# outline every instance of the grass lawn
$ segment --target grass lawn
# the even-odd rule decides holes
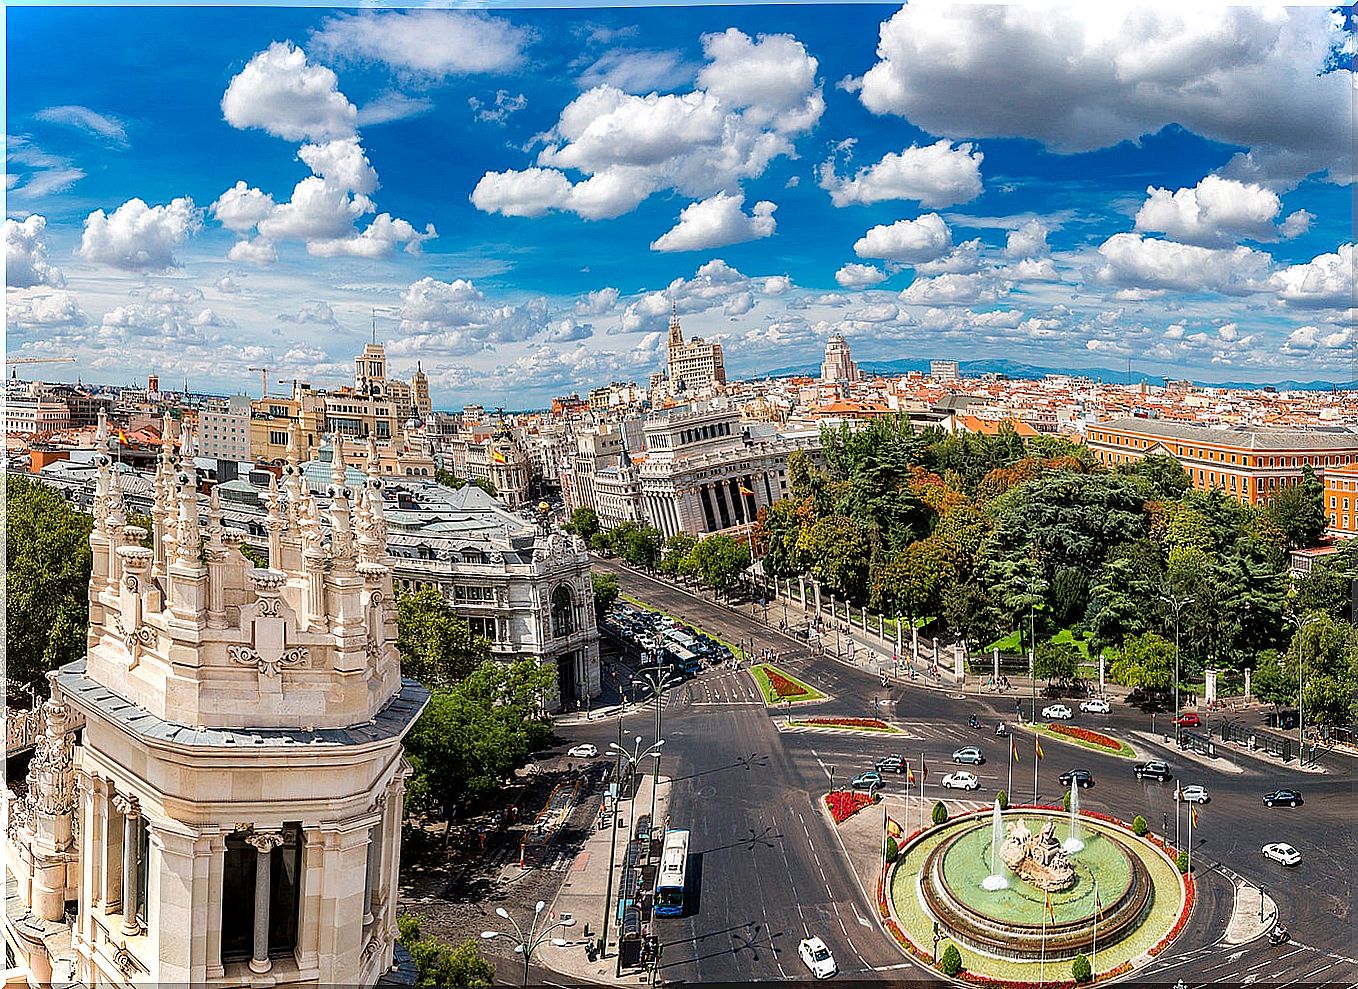
[[[827,695],[773,664],[757,664],[748,670],[759,687],[767,706],[774,707],[789,702],[796,704],[827,699]],[[799,693],[778,695],[770,678],[770,671],[784,678],[796,687],[801,689]]]
[[[1132,759],[1137,757],[1135,750],[1124,740],[1113,738],[1119,742],[1120,748],[1117,752],[1103,746],[1077,738],[1052,732],[1043,722],[1035,726],[1025,723],[1020,727],[1040,733],[1045,737],[1069,744],[1071,744],[1104,754]],[[1114,737],[1109,732],[1097,729],[1091,729],[1109,737]]]
[[[1090,658],[1088,636],[1084,634],[1077,636],[1072,628],[1067,628],[1061,630],[1048,640],[1057,644],[1064,644],[1073,645],[1079,652],[1083,661],[1088,662]],[[1017,653],[1020,649],[1020,631],[1016,628],[1013,632],[987,645],[984,650],[988,654],[997,648],[1003,653]]]
[[[1020,632],[1016,629],[1008,635],[989,644],[985,648],[985,653],[993,653],[993,650],[998,648],[1002,653],[1014,653],[1019,651],[1020,643]]]

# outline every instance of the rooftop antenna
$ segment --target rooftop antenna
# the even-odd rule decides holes
[[[376,307],[373,307],[372,312],[372,341],[375,346],[376,343]]]

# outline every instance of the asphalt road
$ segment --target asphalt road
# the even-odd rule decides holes
[[[876,758],[895,751],[929,767],[926,807],[943,794],[989,802],[1009,781],[1008,742],[992,735],[997,721],[1013,719],[1016,694],[964,698],[916,681],[883,688],[875,672],[808,655],[804,646],[744,616],[607,562],[625,591],[728,640],[744,639],[783,652],[780,664],[832,696],[814,712],[849,716],[890,715],[907,734],[881,737],[779,732],[747,674],[713,669],[665,695],[665,774],[675,776],[670,825],[690,827],[702,863],[697,904],[687,917],[656,921],[664,947],[662,975],[667,982],[740,982],[806,978],[795,947],[808,934],[820,935],[832,949],[844,978],[898,980],[926,975],[905,960],[872,919],[873,903],[848,866],[833,830],[814,808],[833,765],[837,781],[870,767]],[[1326,775],[1311,775],[1238,754],[1239,773],[1227,773],[1190,760],[1174,746],[1133,737],[1132,732],[1150,732],[1149,716],[1116,702],[1111,715],[1076,715],[1074,724],[1112,730],[1150,758],[1164,758],[1181,782],[1207,785],[1212,800],[1201,808],[1192,851],[1201,894],[1192,921],[1176,946],[1139,974],[1138,982],[1358,986],[1358,943],[1352,930],[1353,874],[1358,861],[1353,764],[1333,756]],[[1061,801],[1060,772],[1077,767],[1092,771],[1096,785],[1081,792],[1082,806],[1128,819],[1141,813],[1158,833],[1167,817],[1169,837],[1175,834],[1174,782],[1136,781],[1130,761],[1045,739],[1038,781],[1039,802]],[[1274,948],[1264,939],[1231,949],[1216,945],[1230,916],[1236,883],[1264,884],[1293,940]],[[981,790],[966,794],[935,786],[952,769],[951,752],[965,744],[979,744],[988,762],[970,769],[980,777]],[[1033,798],[1033,736],[1018,733],[1020,760],[1013,768],[1011,802]],[[603,748],[617,733],[617,718],[562,730],[573,741],[591,741]],[[1288,841],[1302,851],[1303,863],[1290,870],[1262,858],[1261,847],[1271,841]],[[1261,795],[1280,785],[1298,786],[1306,797],[1304,807],[1267,809]],[[648,708],[624,715],[624,731],[651,737],[653,716]],[[888,776],[888,799],[905,789]],[[972,713],[982,722],[979,730],[966,727]]]

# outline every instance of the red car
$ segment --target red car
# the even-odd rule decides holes
[[[1196,712],[1191,711],[1187,711],[1182,713],[1174,720],[1174,724],[1181,727],[1197,727],[1201,724],[1199,716]]]

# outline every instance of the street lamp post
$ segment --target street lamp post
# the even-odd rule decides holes
[[[1181,732],[1179,695],[1180,681],[1180,615],[1182,608],[1192,603],[1194,598],[1185,596],[1181,596],[1173,592],[1161,594],[1161,599],[1169,604],[1173,611],[1174,619],[1175,641],[1174,712],[1175,738],[1177,743]]]
[[[641,748],[642,736],[638,735],[634,739],[634,746],[631,753],[616,743],[610,743],[610,749],[614,750],[620,758],[625,759],[631,768],[634,782],[630,804],[629,815],[633,820],[631,827],[635,827],[635,809],[636,779],[640,764],[645,759],[653,756],[658,759],[660,750],[664,743],[664,739],[659,739],[644,751]],[[655,785],[653,781],[652,794],[652,816],[654,813],[654,797]],[[655,826],[653,818],[649,827]]]
[[[510,923],[514,929],[514,934],[488,930],[481,932],[481,937],[486,940],[505,938],[514,942],[516,953],[522,954],[524,963],[522,985],[527,987],[530,974],[530,962],[532,955],[541,945],[549,941],[556,947],[566,947],[568,943],[565,939],[549,937],[553,931],[570,925],[571,921],[560,921],[541,930],[536,929],[545,906],[545,901],[537,901],[534,914],[527,930],[522,929],[516,920],[502,907],[496,907],[495,914]]]
[[[600,958],[606,956],[608,931],[610,918],[613,911],[612,894],[612,886],[616,855],[617,810],[621,784],[621,759],[616,757],[614,775],[616,791],[609,817],[610,837],[610,860],[606,888],[605,908],[599,945]],[[621,744],[623,721],[620,713],[618,720],[618,740]]]
[[[1298,768],[1302,766],[1304,759],[1303,695],[1304,685],[1303,643],[1301,637],[1303,630],[1312,623],[1317,616],[1313,615],[1285,615],[1286,620],[1298,630],[1296,640],[1298,664],[1298,688],[1297,708],[1298,730]]]
[[[680,682],[679,678],[671,676],[660,665],[656,665],[638,672],[642,674],[631,681],[635,685],[646,685],[651,689],[654,705],[654,737],[657,745],[661,739],[663,708],[662,694],[665,689]],[[655,828],[655,801],[660,769],[661,754],[658,747],[655,753],[655,781],[652,788],[651,813],[651,829]]]

